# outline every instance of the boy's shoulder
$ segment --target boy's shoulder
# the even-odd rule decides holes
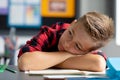
[[[66,29],[71,25],[69,23],[59,22],[56,23],[50,26],[51,27],[55,29]]]
[[[56,22],[56,23],[49,26],[45,25],[41,26],[41,29],[39,29],[44,31],[45,30],[50,30],[55,31],[53,30],[57,31],[61,30],[65,30],[71,25],[68,23],[60,22]]]

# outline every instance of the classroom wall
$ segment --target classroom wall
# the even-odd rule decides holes
[[[103,13],[107,11],[106,9],[108,9],[104,7],[106,6],[105,0],[80,0],[80,15],[82,15],[87,12],[90,11],[98,11]]]

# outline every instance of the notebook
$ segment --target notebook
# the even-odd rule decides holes
[[[75,75],[79,74],[82,75],[98,75],[105,76],[105,72],[107,71],[98,72],[84,71],[77,70],[69,69],[47,69],[45,70],[31,71],[25,71],[25,74],[33,74],[46,75],[72,75],[70,74]]]

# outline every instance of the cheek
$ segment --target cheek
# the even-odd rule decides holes
[[[81,55],[85,53],[82,51],[77,50],[73,47],[72,46],[68,48],[67,47],[67,51],[71,53],[77,55]]]
[[[70,52],[70,53],[75,55],[79,55],[84,54],[82,52],[74,50],[73,48],[73,50],[71,49],[67,51]]]
[[[67,34],[65,33],[61,36],[60,41],[63,42],[67,39]]]
[[[74,54],[79,53],[74,50],[74,49],[69,49],[71,50],[67,51]]]
[[[58,45],[58,49],[61,50],[61,45],[62,47],[65,41],[64,40],[64,36],[62,35],[59,40]]]

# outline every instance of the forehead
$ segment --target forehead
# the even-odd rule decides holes
[[[77,25],[76,23],[76,25],[71,27],[70,29],[74,34],[73,33],[74,37],[73,35],[74,42],[75,41],[81,44],[84,49],[86,50],[91,48],[95,46],[96,46],[96,42],[94,41],[93,40],[90,36],[86,31],[84,28],[85,27],[81,24]]]

